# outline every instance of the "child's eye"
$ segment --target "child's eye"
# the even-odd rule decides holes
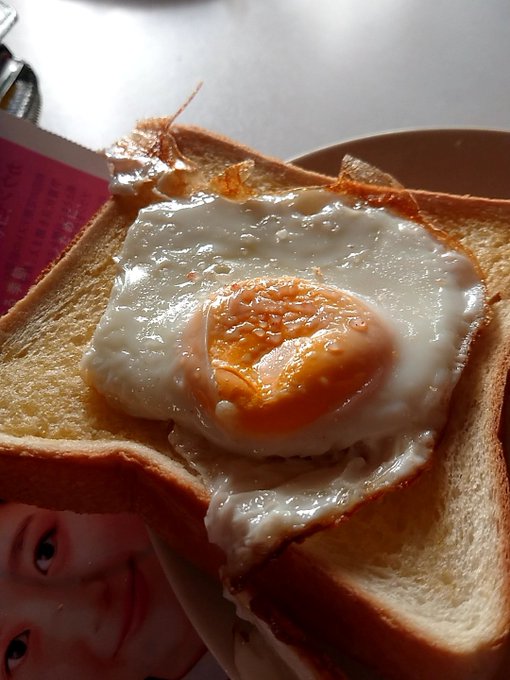
[[[37,544],[34,554],[34,564],[40,573],[47,574],[57,550],[56,535],[56,528],[52,528],[51,530],[45,533]]]
[[[28,650],[28,644],[30,633],[28,629],[16,637],[12,639],[8,645],[5,653],[4,664],[5,669],[8,676],[11,676],[16,667],[21,663]]]

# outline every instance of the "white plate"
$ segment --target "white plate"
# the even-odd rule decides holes
[[[343,155],[350,154],[372,164],[395,177],[403,185],[410,188],[461,194],[469,194],[494,198],[510,198],[510,132],[498,130],[456,129],[427,129],[394,132],[343,142],[318,150],[313,151],[293,161],[301,167],[337,176]]]
[[[343,156],[348,153],[368,162],[391,174],[405,186],[435,191],[503,198],[510,198],[510,132],[465,129],[451,130],[441,129],[394,132],[340,143],[309,153],[294,160],[300,167],[336,176]],[[253,632],[249,644],[245,645],[235,632],[241,624],[232,605],[224,599],[219,585],[186,563],[155,537],[154,542],[168,577],[181,603],[211,651],[232,679],[248,680],[262,678],[279,680],[283,677],[270,649]],[[345,668],[351,680],[376,680],[375,676],[345,660]]]

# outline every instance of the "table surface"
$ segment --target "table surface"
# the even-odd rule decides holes
[[[18,12],[18,22],[4,40],[13,53],[30,64],[39,78],[42,99],[41,126],[91,148],[100,149],[131,129],[137,119],[175,113],[200,83],[202,88],[178,120],[210,128],[280,158],[291,158],[320,147],[389,130],[463,127],[505,129],[510,126],[510,2],[504,0],[303,0],[9,0]]]

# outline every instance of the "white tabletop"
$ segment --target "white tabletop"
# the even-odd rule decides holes
[[[4,41],[16,56],[28,62],[38,75],[42,97],[41,126],[91,148],[101,148],[131,129],[137,118],[174,113],[200,82],[202,89],[180,119],[220,132],[275,156],[287,158],[336,142],[389,130],[430,127],[459,127],[506,128],[510,126],[510,2],[504,0],[251,0],[10,0],[20,18]]]

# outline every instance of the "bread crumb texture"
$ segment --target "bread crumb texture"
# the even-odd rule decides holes
[[[494,478],[507,479],[503,461],[494,460],[494,431],[498,424],[494,404],[490,398],[496,382],[501,388],[504,339],[510,332],[510,305],[507,301],[496,305],[494,322],[483,331],[481,340],[474,349],[472,359],[456,391],[447,428],[430,469],[403,489],[395,491],[363,507],[348,520],[334,529],[307,539],[301,550],[335,578],[349,584],[352,588],[378,600],[383,609],[399,611],[411,626],[428,630],[433,638],[446,637],[460,647],[471,644],[474,635],[489,639],[506,624],[507,610],[501,597],[509,596],[503,581],[509,563],[508,544],[508,527],[500,526],[501,507],[508,507],[508,490],[506,484],[494,485]]]
[[[26,310],[22,302],[16,311],[15,321],[26,314],[27,323],[18,323],[14,333],[5,332],[0,357],[0,429],[7,434],[19,437],[28,435],[57,440],[133,440],[163,451],[169,450],[167,439],[168,424],[162,423],[149,423],[140,419],[130,418],[114,409],[93,389],[85,385],[79,367],[83,352],[106,305],[115,271],[113,256],[122,243],[124,233],[133,215],[119,215],[117,207],[110,205],[105,210],[93,228],[65,258],[65,272],[59,274],[58,287],[52,284],[52,270]]]
[[[426,217],[445,231],[475,255],[479,263],[487,286],[489,300],[497,295],[506,298],[510,298],[510,203],[480,199],[442,196],[438,197],[433,194],[421,194],[419,191],[416,195]]]

